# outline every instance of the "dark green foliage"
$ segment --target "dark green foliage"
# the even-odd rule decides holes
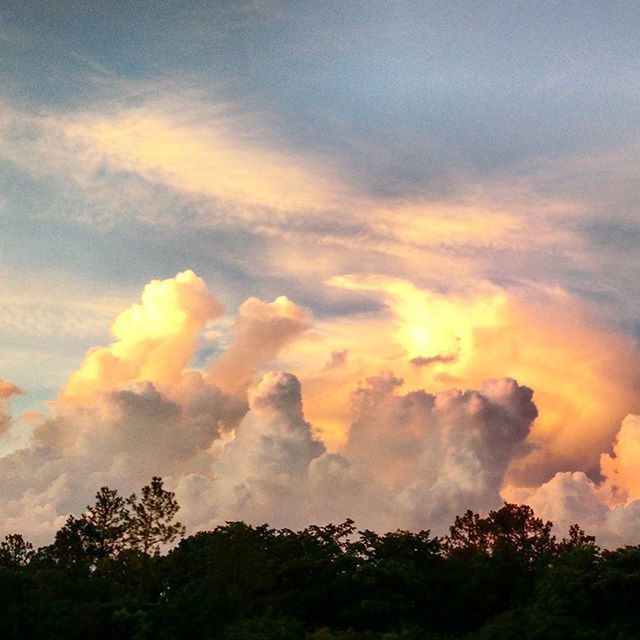
[[[0,566],[4,567],[17,569],[26,566],[34,554],[33,547],[31,543],[23,539],[22,535],[18,534],[8,534],[0,544]]]
[[[430,531],[415,533],[404,531],[391,532],[382,536],[368,530],[361,533],[358,541],[351,546],[357,551],[361,561],[356,575],[358,591],[361,595],[358,604],[358,625],[383,629],[401,622],[418,622],[428,627],[437,628],[444,626],[445,611],[442,606],[442,601],[445,597],[445,589],[441,540],[430,537]]]
[[[178,506],[172,493],[164,490],[161,478],[154,478],[138,498],[123,499],[105,486],[96,495],[96,502],[79,517],[70,516],[51,545],[36,550],[17,533],[0,541],[0,637],[9,640],[71,639],[122,640],[615,640],[640,638],[640,546],[602,552],[576,524],[559,543],[551,534],[551,523],[536,518],[530,507],[508,504],[484,517],[469,511],[456,519],[446,539],[432,537],[429,531],[359,532],[351,521],[295,531],[231,522],[183,540],[165,556],[158,549],[181,536],[184,527],[174,521]]]

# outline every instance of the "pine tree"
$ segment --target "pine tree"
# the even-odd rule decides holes
[[[126,538],[128,544],[146,554],[152,551],[159,551],[159,545],[172,543],[176,538],[184,535],[185,529],[183,525],[178,522],[173,522],[179,507],[173,492],[166,491],[163,487],[163,480],[159,477],[153,477],[150,485],[142,487],[142,497],[138,500],[136,494],[131,495],[126,502],[129,509],[126,526]]]
[[[126,532],[128,515],[125,500],[117,494],[117,490],[104,486],[96,494],[95,505],[87,507],[84,517],[91,526],[91,532],[95,539],[96,551],[98,557],[114,556],[122,549]]]
[[[15,568],[26,566],[34,553],[32,544],[24,539],[21,534],[10,534],[5,536],[4,540],[0,542],[0,566]]]

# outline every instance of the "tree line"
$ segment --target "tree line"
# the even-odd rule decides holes
[[[185,528],[175,520],[179,509],[174,494],[164,489],[162,479],[155,477],[141,492],[126,499],[104,486],[80,517],[70,516],[49,545],[36,549],[19,534],[8,535],[0,543],[0,637],[8,639],[175,640],[561,640],[629,639],[640,637],[640,546],[605,551],[576,524],[564,538],[555,538],[552,523],[536,517],[530,506],[507,503],[484,517],[471,511],[455,518],[446,537],[432,536],[429,530],[379,533],[356,529],[353,520],[295,531],[233,522],[184,538]]]

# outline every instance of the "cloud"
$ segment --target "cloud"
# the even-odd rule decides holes
[[[631,500],[625,503],[611,504],[613,497],[611,487],[606,482],[599,484],[591,480],[582,472],[560,472],[550,480],[531,492],[512,496],[530,504],[541,518],[552,520],[559,531],[566,530],[569,525],[577,522],[590,534],[595,535],[599,544],[608,548],[616,548],[620,546],[637,543],[637,533],[640,522],[640,500]]]
[[[11,417],[6,411],[7,404],[11,397],[24,393],[14,384],[10,381],[0,378],[0,437],[8,431],[11,421]]]
[[[307,215],[321,220],[325,211],[335,211],[353,198],[329,157],[285,148],[265,121],[265,111],[259,115],[247,113],[243,105],[230,103],[221,97],[216,103],[178,78],[170,84],[159,82],[127,82],[113,78],[102,78],[96,90],[101,98],[97,104],[65,110],[28,110],[4,100],[0,101],[0,156],[44,185],[55,185],[55,201],[46,208],[49,215],[91,223],[111,224],[133,218],[174,227],[186,224],[200,226],[271,230]],[[76,212],[64,211],[64,199],[79,200]]]
[[[603,475],[615,489],[617,501],[622,501],[640,498],[640,415],[628,415],[624,419],[616,436],[613,448],[613,455],[603,453],[600,459],[601,470]]]
[[[392,522],[389,511],[391,504],[390,495],[380,494],[367,476],[361,477],[354,473],[351,463],[344,455],[327,452],[323,443],[315,437],[313,427],[304,419],[300,383],[294,375],[283,372],[268,372],[249,393],[249,410],[235,430],[235,437],[226,443],[220,456],[213,462],[210,475],[192,475],[179,480],[176,493],[188,501],[187,512],[195,528],[206,528],[229,519],[242,519],[254,523],[269,522],[276,526],[301,527],[311,522],[329,522],[355,516],[363,523],[371,526]]]
[[[510,377],[535,390],[540,415],[533,425],[528,440],[536,446],[528,456],[513,464],[509,472],[512,483],[538,485],[560,471],[570,469],[589,471],[598,466],[601,453],[608,450],[624,416],[637,410],[640,403],[637,392],[640,375],[640,358],[632,339],[610,329],[596,309],[563,290],[529,286],[519,290],[509,290],[486,283],[444,293],[422,288],[405,280],[355,275],[332,278],[330,284],[358,294],[376,294],[387,309],[346,319],[321,322],[300,343],[299,350],[307,354],[306,366],[298,366],[305,391],[305,406],[312,421],[325,428],[333,450],[342,447],[347,437],[345,419],[350,410],[350,395],[360,381],[389,369],[402,378],[406,389],[428,389],[438,393],[454,386],[477,388],[489,377]],[[320,371],[315,363],[326,362],[327,354],[336,349],[349,349],[349,361],[338,370]],[[430,362],[429,366],[414,367],[412,360]],[[334,400],[328,408],[324,399],[329,395]]]
[[[314,440],[310,425],[303,418],[300,385],[295,375],[279,372],[271,372],[266,374],[249,395],[250,410],[238,427],[235,439],[226,446],[223,454],[214,467],[218,475],[224,508],[230,513],[253,521],[266,520],[291,520],[301,503],[300,494],[304,495],[308,469],[310,462],[324,453],[325,449],[321,442]]]
[[[433,356],[429,357],[425,357],[417,356],[410,359],[410,363],[416,367],[421,367],[428,366],[434,364],[441,363],[445,364],[448,363],[455,362],[457,356],[453,354],[440,354]]]
[[[208,291],[203,281],[191,271],[184,271],[173,278],[162,281],[154,280],[144,288],[140,304],[135,304],[118,315],[112,327],[112,333],[115,340],[110,346],[94,348],[88,352],[80,369],[70,376],[61,396],[63,401],[86,401],[96,393],[118,388],[134,381],[149,381],[161,384],[177,383],[181,373],[193,358],[197,347],[197,337],[208,321],[220,315],[224,309]]]
[[[637,416],[625,418],[615,440],[609,422],[632,396],[629,374],[637,363],[624,338],[592,328],[572,297],[546,292],[525,301],[492,286],[446,296],[402,281],[374,278],[342,278],[337,284],[383,296],[384,308],[361,317],[312,323],[310,313],[282,295],[270,303],[251,297],[242,304],[228,331],[208,323],[219,318],[223,308],[196,274],[187,270],[170,279],[153,281],[144,288],[140,302],[122,311],[112,325],[113,343],[92,349],[51,407],[52,415],[39,418],[28,447],[0,458],[0,520],[5,531],[18,528],[37,542],[48,541],[68,512],[80,513],[96,489],[107,483],[126,493],[161,474],[182,502],[181,518],[192,531],[235,518],[287,527],[351,518],[370,528],[429,527],[442,534],[456,515],[469,508],[482,512],[498,506],[504,497],[527,502],[562,523],[580,516],[608,541],[628,540],[636,520]],[[207,329],[221,351],[199,370],[191,369],[200,334]],[[337,446],[326,423],[312,416],[319,406],[336,417],[342,439]],[[18,392],[14,384],[1,383],[0,392],[6,399]],[[613,410],[598,404],[611,396],[622,400]],[[288,364],[301,375],[268,369]],[[594,462],[600,461],[602,482],[595,482]],[[561,373],[576,368],[575,379],[564,380]],[[574,443],[571,451],[556,447],[558,441]],[[594,425],[598,433],[581,433],[585,425]],[[494,376],[516,371],[525,377]]]
[[[222,313],[223,307],[209,292],[203,280],[190,270],[169,279],[151,281],[143,290],[140,302],[120,312],[112,326],[113,343],[90,350],[77,371],[72,373],[58,400],[50,404],[54,415],[39,418],[28,447],[0,459],[0,478],[3,474],[10,489],[0,515],[6,525],[20,525],[42,540],[53,533],[64,515],[82,510],[93,490],[106,483],[126,492],[137,488],[155,474],[166,477],[171,484],[193,497],[195,507],[185,509],[189,525],[198,517],[197,497],[205,485],[214,481],[213,463],[222,453],[249,409],[249,416],[235,447],[248,442],[252,422],[264,420],[276,429],[280,413],[302,433],[310,427],[302,418],[299,383],[291,376],[276,384],[276,378],[267,376],[247,400],[247,390],[260,370],[286,344],[311,325],[308,313],[283,296],[268,304],[253,297],[244,302],[233,325],[234,339],[207,371],[188,370],[198,346],[198,337],[208,323]],[[3,398],[19,392],[8,382],[0,386]],[[201,511],[210,515],[221,507],[217,500]],[[310,439],[308,445],[317,452],[325,451],[320,442]],[[230,393],[216,385],[213,378],[223,380]],[[295,463],[299,451],[291,451],[291,464]],[[44,521],[34,522],[38,513]],[[266,465],[263,476],[272,470]]]
[[[29,447],[0,458],[0,476],[4,487],[0,494],[0,518],[3,530],[9,531],[12,524],[22,524],[24,532],[37,537],[38,543],[52,534],[62,518],[71,512],[80,513],[97,488],[106,484],[126,493],[137,489],[154,475],[164,476],[174,483],[179,478],[192,474],[209,474],[212,463],[218,453],[214,446],[235,428],[247,409],[244,400],[228,396],[214,386],[205,382],[198,372],[185,373],[180,385],[163,392],[149,382],[134,383],[130,388],[111,391],[94,397],[91,404],[57,403],[55,415],[42,421],[35,430]],[[34,523],[37,512],[46,515],[46,522]]]
[[[251,297],[241,305],[233,326],[234,339],[227,350],[209,364],[208,373],[212,380],[224,389],[236,392],[246,390],[255,375],[262,366],[272,361],[284,347],[311,327],[311,317],[309,312],[294,303],[284,296],[280,296],[270,303]]]
[[[372,470],[373,481],[392,492],[396,501],[408,512],[412,526],[427,526],[443,529],[461,509],[472,508],[484,511],[500,502],[499,494],[508,465],[527,451],[526,440],[538,411],[532,401],[532,391],[510,379],[487,380],[478,391],[460,391],[455,389],[435,394],[419,391],[399,395],[394,391],[402,385],[400,380],[388,374],[370,380],[356,394],[358,414],[350,432],[345,454],[357,468]]]
[[[179,97],[165,94],[164,98],[133,108],[123,108],[109,114],[85,114],[69,119],[64,127],[65,137],[82,149],[84,159],[94,165],[105,162],[114,171],[133,172],[152,182],[160,182],[178,190],[243,205],[246,216],[248,206],[256,219],[263,217],[266,210],[284,213],[322,209],[336,204],[340,193],[330,175],[311,157],[301,153],[287,154],[257,141],[265,136],[251,119],[232,116],[229,105],[220,104],[216,109],[205,108],[204,103],[185,96]]]
[[[348,356],[348,349],[342,349],[340,350],[333,350],[330,355],[330,359],[326,363],[324,367],[324,371],[329,371],[333,369],[338,368],[342,366],[346,363]]]
[[[541,517],[552,520],[560,531],[576,521],[585,529],[596,536],[601,546],[614,547],[637,542],[637,531],[640,524],[640,496],[638,492],[638,479],[640,439],[640,416],[630,415],[625,417],[615,438],[612,455],[603,452],[600,459],[600,479],[596,481],[582,471],[572,471],[558,472],[548,481],[537,487],[520,489],[509,486],[505,487],[503,492],[505,499],[526,502],[532,506]]]

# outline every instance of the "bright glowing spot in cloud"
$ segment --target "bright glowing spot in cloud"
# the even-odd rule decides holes
[[[384,292],[387,301],[394,313],[396,328],[394,332],[394,340],[405,352],[407,359],[433,359],[434,365],[439,360],[445,363],[455,363],[453,368],[457,370],[464,369],[473,350],[473,332],[479,328],[497,325],[499,313],[506,304],[506,296],[492,289],[473,298],[465,298],[457,296],[447,296],[419,288],[407,281],[378,277],[344,276],[330,279],[329,284],[346,289]]]

